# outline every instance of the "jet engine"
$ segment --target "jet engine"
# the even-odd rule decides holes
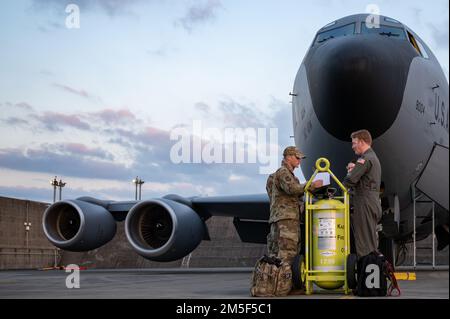
[[[43,226],[44,232],[49,241],[57,247],[65,250],[77,252],[95,249],[109,242],[114,236],[116,232],[116,222],[110,212],[103,207],[94,204],[79,200],[65,200],[57,202],[49,207],[44,213],[43,218]]]
[[[125,230],[127,238],[135,251],[142,256],[147,259],[155,261],[173,261],[182,258],[194,250],[199,244],[204,237],[206,230],[206,226],[204,222],[194,210],[190,207],[169,199],[162,198],[143,201],[133,206],[129,212],[125,221]]]

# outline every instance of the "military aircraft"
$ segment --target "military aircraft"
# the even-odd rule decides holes
[[[353,153],[348,144],[351,132],[364,128],[369,130],[374,138],[373,147],[382,164],[382,176],[384,188],[383,201],[385,208],[391,207],[396,227],[384,227],[392,238],[403,242],[411,240],[414,228],[414,216],[430,216],[431,205],[414,204],[413,198],[422,192],[436,203],[437,231],[440,249],[448,243],[448,152],[449,138],[448,83],[438,61],[423,40],[408,27],[389,17],[378,16],[379,27],[374,27],[370,14],[349,16],[333,22],[319,30],[300,68],[295,81],[293,94],[293,114],[296,142],[308,156],[303,167],[312,167],[315,158],[323,156],[331,159],[338,176],[344,176],[346,163]],[[423,239],[431,233],[432,220],[428,218],[416,222],[416,240]]]
[[[416,226],[413,215],[430,214],[430,208],[425,205],[414,205],[414,196],[423,193],[436,204],[437,228],[441,227],[440,246],[448,245],[448,157],[449,135],[448,84],[442,69],[436,58],[420,37],[405,25],[389,17],[377,16],[380,25],[373,27],[370,15],[360,14],[342,18],[325,26],[318,31],[302,63],[295,80],[292,96],[293,126],[296,145],[309,156],[302,164],[306,176],[318,157],[327,157],[333,165],[334,172],[340,180],[346,175],[345,166],[355,156],[351,150],[350,133],[364,127],[373,134],[373,146],[382,164],[384,190],[383,197],[385,212],[385,230],[394,225],[394,231],[385,231],[386,237],[398,242],[411,240],[415,228],[417,240],[427,237],[431,232],[430,223],[426,219]],[[202,240],[208,240],[209,236],[205,221],[213,216],[231,216],[242,242],[265,243],[268,231],[269,201],[267,194],[184,198],[175,194],[141,201],[104,201],[88,197],[60,201],[50,206],[43,215],[43,228],[47,237],[56,247],[71,251],[87,251],[104,245],[115,236],[117,222],[124,221],[127,239],[138,254],[152,261],[172,261],[184,257],[196,248]]]

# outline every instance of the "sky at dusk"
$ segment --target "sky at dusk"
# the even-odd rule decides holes
[[[172,163],[169,153],[176,141],[170,139],[171,132],[177,128],[191,129],[195,120],[222,132],[225,128],[278,128],[278,137],[273,146],[282,148],[294,144],[292,126],[290,95],[297,71],[317,31],[329,22],[351,14],[365,13],[368,4],[377,3],[382,14],[396,19],[412,28],[428,45],[439,60],[448,80],[449,70],[449,9],[447,0],[419,1],[387,1],[368,2],[353,0],[282,1],[266,0],[127,0],[3,0],[0,4],[0,38],[3,46],[0,52],[0,196],[13,197],[50,202],[53,194],[49,181],[56,175],[67,183],[63,191],[64,199],[87,195],[105,199],[124,200],[134,199],[134,185],[130,182],[136,175],[145,180],[142,191],[144,199],[174,193],[187,196],[248,194],[265,192],[266,175],[257,173],[261,163]],[[65,10],[69,3],[78,5],[80,12],[80,28],[66,28],[68,14]]]

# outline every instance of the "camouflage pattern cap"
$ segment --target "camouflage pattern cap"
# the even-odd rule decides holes
[[[303,159],[307,157],[303,154],[303,153],[299,151],[297,147],[293,146],[290,146],[286,148],[285,149],[283,152],[283,156],[285,157],[289,155],[293,155],[300,159]]]

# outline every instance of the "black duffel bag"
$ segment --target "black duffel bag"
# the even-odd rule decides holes
[[[357,286],[355,291],[355,295],[363,297],[370,297],[391,296],[394,289],[396,289],[399,295],[401,293],[396,280],[393,267],[383,254],[376,252],[371,253],[358,259],[357,270],[358,275]],[[390,281],[389,289],[388,286],[388,281]]]

